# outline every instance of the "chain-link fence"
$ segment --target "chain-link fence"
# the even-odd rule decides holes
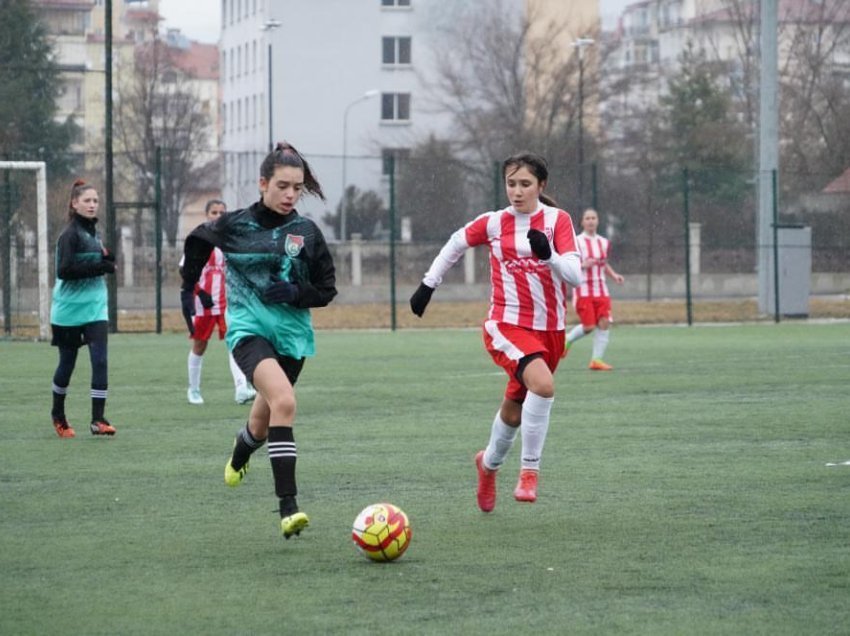
[[[709,169],[649,169],[639,164],[611,161],[585,165],[580,178],[575,166],[552,167],[546,192],[571,214],[578,233],[582,209],[592,205],[600,214],[600,233],[611,239],[611,265],[626,277],[626,285],[610,287],[615,300],[714,300],[752,298],[759,296],[759,260],[765,249],[783,267],[805,272],[806,296],[837,295],[850,293],[850,177],[824,174],[777,174],[774,224],[781,230],[804,230],[803,242],[795,232],[776,232],[776,246],[759,244],[758,174],[731,174]],[[305,154],[324,191],[326,200],[306,196],[298,208],[322,227],[336,262],[339,293],[337,303],[385,303],[408,297],[449,235],[479,213],[506,205],[500,164],[414,157],[399,149],[376,156],[330,156]],[[119,254],[114,286],[118,331],[155,330],[160,313],[176,311],[183,237],[202,220],[205,202],[221,197],[232,211],[257,201],[259,168],[265,153],[202,154],[188,168],[163,154],[159,171],[147,169],[134,157],[115,155],[114,237],[107,230],[102,156],[84,156],[80,173],[98,186],[101,197],[101,230]],[[38,263],[35,245],[37,226],[34,187],[31,176],[14,172],[0,172],[1,273],[4,288],[2,313],[5,335],[26,336],[38,333],[37,271],[46,265],[52,286],[54,279],[53,246],[64,225],[72,178],[50,179],[48,197],[49,264]],[[488,297],[489,261],[485,250],[474,250],[447,275],[440,298],[481,301]],[[786,258],[788,251],[804,258]]]

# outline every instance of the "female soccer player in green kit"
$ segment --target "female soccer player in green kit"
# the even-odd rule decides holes
[[[281,531],[285,539],[298,534],[310,523],[307,515],[298,509],[295,471],[297,454],[293,431],[296,408],[294,387],[306,358],[314,355],[315,350],[310,308],[326,306],[336,294],[334,264],[321,231],[313,221],[300,215],[294,207],[304,191],[324,199],[321,187],[308,164],[296,149],[287,143],[280,143],[261,163],[259,182],[261,199],[249,207],[226,214],[193,230],[185,240],[181,303],[186,321],[190,325],[194,305],[193,290],[205,263],[215,246],[222,250],[226,263],[227,311],[227,345],[237,363],[258,392],[245,427],[237,435],[232,455],[225,467],[225,483],[237,487],[246,475],[251,454],[266,442],[279,504]]]
[[[83,345],[88,345],[92,371],[91,386],[92,415],[90,430],[93,435],[115,435],[116,429],[103,417],[107,395],[107,337],[108,327],[107,288],[103,275],[115,273],[115,257],[102,243],[96,231],[99,201],[96,188],[78,179],[72,187],[68,213],[68,223],[60,235],[56,247],[56,282],[53,290],[51,308],[52,344],[59,349],[59,362],[53,377],[52,390],[53,399],[52,418],[55,431],[62,438],[74,438],[76,433],[66,418],[65,400],[79,349]]]

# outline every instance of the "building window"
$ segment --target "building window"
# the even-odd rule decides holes
[[[386,65],[407,65],[411,64],[411,37],[382,37],[382,63]]]
[[[389,176],[391,171],[391,159],[394,159],[396,172],[398,172],[399,167],[398,164],[403,161],[409,159],[411,152],[409,148],[382,148],[382,174],[385,176]]]
[[[408,93],[384,93],[382,96],[382,104],[381,119],[384,121],[409,121],[410,117],[410,107],[411,95]]]
[[[384,7],[411,7],[411,0],[381,0],[381,5]]]

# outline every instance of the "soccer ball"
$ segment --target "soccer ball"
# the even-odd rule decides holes
[[[372,560],[382,562],[392,561],[402,556],[408,547],[412,536],[412,530],[407,515],[398,507],[388,503],[378,503],[367,506],[357,516],[353,524],[352,537],[354,544],[363,555]]]

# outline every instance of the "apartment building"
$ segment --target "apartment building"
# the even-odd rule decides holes
[[[326,204],[308,196],[299,209],[317,220],[336,210],[345,187],[351,185],[388,195],[387,157],[404,155],[430,134],[445,138],[451,133],[452,120],[437,108],[428,83],[436,71],[435,52],[443,45],[442,30],[460,12],[473,11],[476,0],[292,0],[285,3],[272,0],[222,0],[221,72],[222,92],[222,147],[225,165],[224,197],[231,206],[246,206],[257,197],[258,167],[271,143],[286,139],[305,154],[318,175],[327,196]],[[559,0],[505,0],[499,5],[520,21],[527,10],[542,21],[572,19],[577,25],[598,22],[598,0],[566,3]],[[585,27],[576,25],[570,38],[554,43],[568,56],[575,52],[569,40]]]
[[[81,168],[90,169],[103,161],[103,150],[105,111],[104,87],[105,55],[104,51],[105,17],[104,0],[33,0],[54,42],[62,85],[62,93],[58,103],[57,118],[64,120],[71,115],[80,127],[80,133],[71,149],[81,155]],[[159,23],[158,0],[139,1],[113,0],[113,63],[132,59],[132,50],[137,43],[152,39]]]

